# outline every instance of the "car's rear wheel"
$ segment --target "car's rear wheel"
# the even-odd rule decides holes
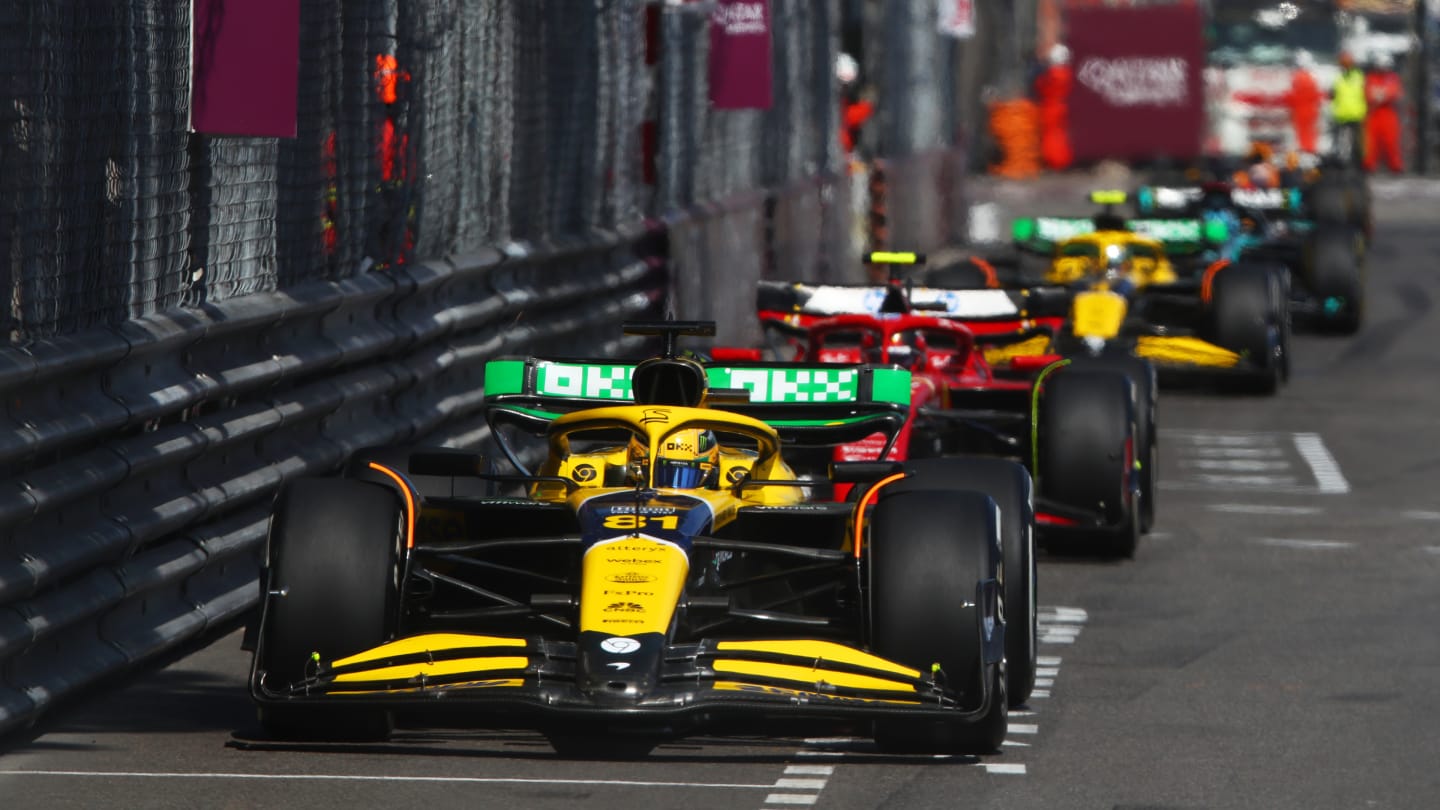
[[[1307,286],[1313,298],[1317,300],[1321,310],[1317,320],[1321,328],[1340,334],[1352,334],[1359,329],[1364,311],[1363,248],[1359,234],[1348,228],[1337,228],[1315,233],[1308,247]]]
[[[1241,387],[1258,394],[1275,394],[1286,375],[1288,322],[1284,309],[1288,302],[1276,299],[1277,284],[1271,268],[1265,265],[1238,264],[1220,270],[1214,277],[1210,302],[1210,331],[1215,343],[1240,354],[1254,364],[1254,372]]]
[[[1105,555],[1132,558],[1138,545],[1141,524],[1134,467],[1136,449],[1135,386],[1128,373],[1098,369],[1063,369],[1045,382],[1039,405],[1035,473],[1038,494],[1044,499],[1098,517],[1104,526],[1091,532],[1095,550]]]
[[[306,679],[314,661],[330,661],[384,644],[392,628],[398,590],[397,572],[402,511],[395,495],[383,486],[346,479],[300,479],[287,484],[279,496],[269,538],[266,597],[257,654],[264,685],[273,692]],[[384,739],[390,732],[390,718],[387,712],[357,706],[271,703],[260,708],[261,725],[270,736],[291,739]]]
[[[907,461],[906,466],[912,477],[890,485],[890,492],[925,489],[949,489],[984,492],[999,506],[1005,623],[1006,690],[1010,706],[1024,705],[1033,691],[1037,665],[1037,572],[1035,555],[1033,487],[1030,475],[1023,465],[1009,460],[993,458],[952,458]]]
[[[1002,621],[982,622],[992,608],[976,597],[981,584],[1000,575],[999,530],[995,501],[979,492],[936,491],[902,491],[881,497],[870,518],[869,597],[871,644],[877,654],[929,674],[937,667],[948,688],[958,693],[964,710],[986,709],[979,722],[890,720],[876,722],[875,739],[884,750],[902,752],[994,753],[1005,740],[1008,713],[1002,651],[992,648],[1004,639],[991,637],[989,656],[985,631],[1004,634]],[[987,706],[981,701],[987,688],[991,697]]]
[[[1155,366],[1147,360],[1131,355],[1107,355],[1097,358],[1076,358],[1071,365],[1071,369],[1094,368],[1106,368],[1123,371],[1129,376],[1134,386],[1136,435],[1135,448],[1140,494],[1140,529],[1142,533],[1149,533],[1154,525],[1158,490],[1159,456],[1157,427],[1158,413],[1158,381]]]

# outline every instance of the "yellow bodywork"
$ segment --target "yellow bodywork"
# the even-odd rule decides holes
[[[1239,364],[1241,358],[1239,354],[1201,339],[1187,336],[1143,336],[1138,338],[1134,354],[1160,364],[1200,366],[1218,368],[1230,368]]]
[[[1095,337],[1108,340],[1118,337],[1128,310],[1128,305],[1125,297],[1111,290],[1102,282],[1097,288],[1076,294],[1072,302],[1071,319],[1073,333],[1078,337]]]
[[[1175,283],[1177,274],[1165,253],[1163,243],[1158,240],[1128,231],[1114,230],[1103,230],[1072,237],[1056,244],[1051,265],[1046,274],[1046,283],[1068,285],[1077,283],[1089,278],[1099,278],[1105,270],[1104,258],[1107,248],[1113,245],[1124,249],[1131,256],[1128,278],[1137,289],[1152,285]]]

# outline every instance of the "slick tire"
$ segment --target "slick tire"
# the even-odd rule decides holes
[[[998,750],[1006,736],[1008,708],[1003,660],[985,664],[985,643],[980,622],[983,606],[976,604],[977,585],[1001,575],[996,503],[983,493],[946,490],[887,493],[883,493],[870,518],[869,603],[872,648],[879,655],[928,673],[938,665],[949,688],[960,693],[963,710],[979,710],[986,682],[992,699],[978,722],[885,720],[875,723],[875,740],[884,751],[905,752],[988,754]],[[994,631],[1004,633],[1004,624],[995,624]]]
[[[1307,286],[1311,294],[1323,306],[1329,301],[1338,302],[1338,310],[1332,314],[1322,313],[1318,319],[1319,327],[1335,334],[1353,334],[1360,328],[1364,309],[1364,252],[1360,236],[1349,228],[1316,232],[1309,247],[1309,254]]]
[[[1158,382],[1156,369],[1150,361],[1130,355],[1109,355],[1096,358],[1076,358],[1069,367],[1074,370],[1095,368],[1119,370],[1127,374],[1134,385],[1135,394],[1136,448],[1135,455],[1139,462],[1140,514],[1140,531],[1148,534],[1153,528],[1156,513],[1159,470],[1159,452],[1157,426],[1158,414]]]
[[[1047,500],[1101,516],[1106,528],[1092,532],[1092,550],[1105,556],[1133,558],[1138,545],[1141,524],[1134,464],[1136,448],[1135,385],[1127,373],[1102,369],[1062,369],[1046,381],[1040,398],[1037,430],[1036,467],[1037,492]]]
[[[402,512],[397,499],[388,488],[349,479],[298,479],[285,486],[278,499],[268,542],[266,593],[256,662],[270,690],[304,679],[315,655],[326,661],[367,650],[386,641],[392,629],[398,591],[397,576]],[[392,724],[388,713],[353,706],[269,705],[260,708],[260,723],[267,734],[284,739],[329,740],[381,740],[387,738]]]
[[[1288,301],[1278,298],[1281,287],[1271,266],[1256,264],[1237,264],[1221,270],[1215,275],[1209,304],[1210,330],[1213,342],[1242,355],[1257,366],[1255,373],[1233,387],[1246,392],[1264,395],[1274,395],[1287,375],[1288,361],[1288,318],[1284,312]]]
[[[905,463],[911,477],[891,485],[888,490],[893,493],[909,490],[930,489],[964,490],[982,492],[990,496],[999,507],[1005,623],[1006,691],[1010,707],[1020,706],[1030,699],[1035,683],[1038,651],[1037,596],[1037,566],[1035,554],[1033,488],[1030,474],[1020,463],[998,458],[915,459]]]

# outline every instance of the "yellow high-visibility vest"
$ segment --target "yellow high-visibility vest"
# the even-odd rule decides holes
[[[1365,96],[1365,74],[1356,68],[1341,73],[1335,82],[1333,90],[1332,117],[1337,123],[1351,123],[1363,121],[1367,113],[1367,106]]]

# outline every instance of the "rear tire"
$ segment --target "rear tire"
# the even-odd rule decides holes
[[[1097,358],[1077,358],[1072,361],[1071,368],[1106,368],[1122,371],[1130,377],[1135,389],[1135,417],[1136,425],[1135,458],[1140,462],[1139,474],[1141,533],[1148,533],[1152,530],[1155,519],[1158,489],[1159,459],[1157,425],[1158,415],[1158,380],[1156,368],[1150,361],[1130,355],[1110,355]]]
[[[1040,398],[1036,480],[1040,497],[1100,516],[1106,527],[1095,532],[1094,550],[1105,555],[1132,558],[1138,545],[1141,523],[1134,463],[1136,448],[1135,385],[1129,375],[1118,371],[1066,368],[1047,380]]]
[[[257,667],[272,690],[304,679],[314,655],[327,662],[384,644],[393,628],[398,590],[397,574],[401,508],[388,488],[349,479],[299,479],[285,486],[279,496],[269,538],[265,607],[257,651]],[[355,706],[269,705],[260,708],[260,723],[269,735],[286,739],[327,740],[382,740],[388,738],[392,723],[387,712]]]
[[[905,491],[889,494],[883,493],[871,516],[869,565],[871,641],[876,654],[927,673],[937,664],[967,710],[979,709],[984,685],[988,681],[992,699],[980,722],[887,720],[876,722],[875,739],[883,750],[899,752],[941,752],[985,754],[996,752],[1005,739],[1008,712],[1003,660],[985,664],[986,642],[979,627],[984,606],[975,604],[978,584],[1000,577],[999,533],[996,502],[982,493],[947,491]],[[996,622],[994,631],[1002,634],[1003,645],[1004,622]]]
[[[1006,459],[970,457],[906,461],[906,467],[913,477],[891,484],[887,491],[893,494],[902,491],[924,489],[966,490],[986,493],[995,501],[1000,511],[1000,524],[1005,625],[1006,673],[1006,690],[1010,707],[1022,705],[1029,699],[1034,687],[1037,665],[1037,570],[1035,554],[1033,488],[1030,475],[1023,465]]]
[[[1306,285],[1312,297],[1319,301],[1322,310],[1318,322],[1321,328],[1337,334],[1352,334],[1359,330],[1363,316],[1364,296],[1363,250],[1358,233],[1346,228],[1315,232],[1308,247]],[[1338,306],[1334,313],[1326,312],[1327,306]]]
[[[1286,375],[1288,345],[1288,318],[1284,312],[1289,301],[1276,300],[1276,292],[1280,287],[1268,265],[1238,264],[1222,269],[1214,278],[1210,306],[1210,329],[1213,342],[1247,358],[1257,367],[1254,375],[1239,387],[1254,393],[1268,395],[1275,393]]]

